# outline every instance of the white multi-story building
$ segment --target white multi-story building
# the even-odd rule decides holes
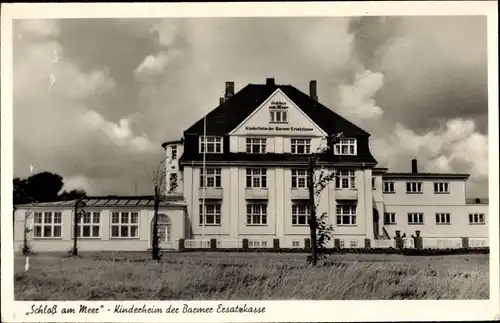
[[[315,81],[311,81],[309,96],[290,85],[276,85],[274,79],[267,79],[266,84],[258,85],[250,84],[234,94],[234,83],[227,81],[225,96],[220,99],[220,105],[185,131],[182,140],[163,144],[169,161],[179,160],[174,167],[167,166],[167,176],[179,183],[175,193],[183,195],[187,208],[187,223],[185,237],[193,239],[210,239],[237,241],[243,238],[269,243],[274,238],[280,238],[280,245],[289,247],[303,244],[309,233],[307,218],[309,214],[307,168],[309,154],[316,151],[324,139],[342,133],[342,139],[320,158],[318,166],[327,171],[336,173],[336,178],[321,192],[317,214],[327,213],[330,223],[334,225],[335,235],[343,245],[361,246],[365,239],[380,240],[393,238],[397,231],[408,236],[415,235],[417,230],[424,238],[447,239],[459,238],[482,239],[488,237],[487,221],[488,207],[485,201],[477,200],[470,204],[466,197],[467,174],[450,174],[420,173],[417,168],[417,160],[412,160],[411,173],[392,173],[383,168],[376,168],[377,162],[370,152],[369,143],[370,134],[366,132],[318,102]]]
[[[334,229],[334,237],[339,247],[363,247],[368,240],[373,247],[391,245],[398,231],[402,236],[421,235],[425,247],[458,247],[466,237],[470,246],[483,246],[488,242],[488,200],[474,199],[470,202],[466,197],[467,174],[419,173],[416,160],[412,160],[410,173],[392,173],[383,168],[376,168],[377,162],[370,152],[368,133],[318,102],[315,80],[311,81],[309,96],[290,85],[277,85],[272,77],[262,85],[249,84],[236,93],[232,82],[227,82],[225,96],[219,100],[219,106],[187,129],[180,140],[165,142],[167,196],[159,208],[160,247],[168,249],[178,249],[180,239],[206,246],[209,239],[216,239],[219,247],[238,247],[245,238],[251,247],[272,247],[278,238],[280,247],[303,247],[309,235],[308,218],[309,213],[308,168],[309,155],[326,142],[331,148],[318,158],[316,176],[322,171],[335,172],[335,177],[319,195],[317,214],[326,213]],[[80,250],[147,250],[151,245],[154,216],[152,196],[127,197],[102,196],[85,198],[85,215],[76,222]],[[30,228],[27,238],[33,250],[66,250],[71,249],[74,229],[74,201],[16,205],[14,234],[17,251],[22,248],[25,227]],[[341,140],[333,145],[331,137],[342,133]]]

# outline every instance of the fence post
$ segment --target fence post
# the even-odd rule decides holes
[[[248,251],[249,247],[248,246],[248,239],[244,238],[242,241],[242,248],[244,251]]]
[[[186,239],[182,238],[180,239],[179,240],[179,251],[184,251],[185,247],[185,240]]]
[[[396,243],[396,249],[402,250],[404,248],[404,244],[403,239],[402,239],[400,230],[397,230],[395,231],[396,235],[395,239]]]
[[[217,239],[213,238],[211,239],[210,240],[210,249],[217,249]]]
[[[305,238],[304,243],[304,248],[306,249],[310,249],[311,247],[311,242],[310,238]]]
[[[414,238],[414,247],[417,249],[423,249],[423,239],[420,235],[420,230],[416,230],[416,236]]]
[[[469,238],[467,237],[463,237],[461,238],[462,240],[462,248],[467,249],[469,248]]]
[[[371,239],[365,238],[364,241],[364,247],[368,249],[372,248],[371,247]]]
[[[277,249],[276,250],[280,249],[280,242],[279,238],[274,238],[273,241],[273,249]]]

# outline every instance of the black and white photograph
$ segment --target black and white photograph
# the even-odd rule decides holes
[[[203,315],[213,315],[223,321],[295,321],[308,316],[291,316],[302,301],[388,301],[366,307],[388,312],[392,300],[436,300],[435,310],[447,301],[484,301],[481,306],[499,314],[498,301],[498,59],[497,5],[480,2],[466,10],[459,2],[449,2],[433,15],[424,3],[421,12],[378,10],[363,15],[363,3],[350,3],[362,9],[349,11],[332,2],[326,11],[310,9],[301,16],[297,3],[254,4],[251,14],[242,3],[204,4],[212,10],[193,13],[194,3],[158,11],[105,15],[120,5],[103,4],[103,12],[74,4],[72,14],[41,12],[26,17],[2,16],[2,48],[7,37],[10,48],[2,50],[2,296],[9,287],[9,308],[2,297],[2,322],[75,321],[115,321],[170,320],[168,312],[179,321],[203,321]],[[275,300],[298,302],[280,317],[272,309]],[[401,319],[411,320],[422,314],[399,313]],[[311,315],[311,321],[328,318],[325,314]],[[442,305],[448,312],[468,309]],[[396,318],[387,312],[373,318]],[[342,319],[357,315],[355,308]],[[14,311],[18,303],[24,306],[13,316]]]

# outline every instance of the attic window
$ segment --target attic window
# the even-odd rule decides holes
[[[357,144],[356,139],[350,138],[346,138],[344,139],[340,139],[340,141],[336,144],[335,145],[335,154],[338,155],[356,155],[357,153]]]
[[[222,137],[208,136],[204,137],[200,135],[199,145],[199,149],[200,153],[222,153]]]
[[[271,109],[270,112],[270,122],[273,123],[288,123],[287,112],[286,110],[279,110]]]

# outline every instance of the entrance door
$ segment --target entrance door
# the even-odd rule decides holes
[[[163,214],[158,214],[158,227],[159,247],[162,248],[172,248],[172,242],[173,244],[171,233],[171,223],[170,219],[167,215]],[[154,217],[151,224],[151,240],[153,239],[154,219]]]

